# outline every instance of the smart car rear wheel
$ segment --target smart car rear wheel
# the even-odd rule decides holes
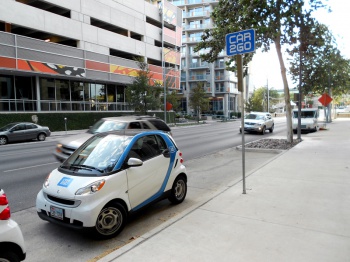
[[[0,262],[19,262],[20,260],[16,253],[15,253],[11,251],[4,251],[6,252],[1,252],[0,255]]]
[[[8,141],[6,137],[5,136],[1,136],[0,139],[0,145],[4,145],[7,144]]]
[[[175,179],[171,192],[171,194],[169,197],[169,201],[174,204],[178,204],[184,201],[185,198],[187,193],[187,182],[185,177],[184,176],[180,176]]]
[[[40,133],[37,137],[38,141],[45,141],[46,137],[47,136],[43,133]]]
[[[119,203],[115,203],[107,206],[102,209],[97,218],[95,226],[95,237],[102,239],[106,239],[111,238],[119,234],[123,229],[125,225],[126,221],[126,212],[123,206]]]

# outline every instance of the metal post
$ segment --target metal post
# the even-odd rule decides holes
[[[302,91],[301,87],[302,83],[302,45],[301,40],[300,38],[299,56],[299,88],[298,105],[298,118],[297,135],[297,139],[300,140],[301,140],[301,101]]]
[[[162,60],[163,78],[163,85],[164,91],[163,89],[164,107],[164,121],[167,122],[166,119],[167,119],[166,114],[166,87],[165,70],[165,62],[164,45],[164,0],[162,0],[161,7],[161,11],[160,9],[161,14],[162,24]]]
[[[65,134],[67,134],[67,118],[64,118],[65,126]]]
[[[241,92],[241,125],[242,145],[242,174],[243,190],[243,194],[246,194],[245,172],[245,143],[244,124],[244,99],[243,80],[243,68],[242,55],[239,54],[236,56],[237,68],[238,90]]]

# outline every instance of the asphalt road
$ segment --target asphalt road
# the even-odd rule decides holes
[[[81,233],[57,226],[41,220],[36,214],[35,205],[36,194],[40,189],[47,174],[59,164],[51,154],[59,137],[48,138],[46,142],[36,142],[12,144],[0,147],[0,185],[8,195],[12,213],[12,218],[20,224],[27,246],[27,261],[67,261],[94,261],[121,246],[146,233],[199,202],[219,188],[240,176],[240,172],[226,173],[214,173],[210,175],[203,174],[197,161],[200,157],[241,144],[241,136],[238,131],[239,121],[223,123],[219,122],[193,127],[173,128],[173,135],[185,158],[185,164],[190,177],[188,194],[184,203],[174,206],[166,200],[159,202],[148,209],[131,218],[123,232],[115,238],[105,241],[96,241]],[[267,133],[264,137],[275,135],[281,136],[285,134],[285,123],[281,121],[275,121],[275,132],[271,134]],[[254,134],[245,134],[246,142],[261,139],[262,135]],[[272,157],[267,154],[266,157]]]

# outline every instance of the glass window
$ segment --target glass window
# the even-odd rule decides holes
[[[59,110],[63,110],[66,111],[66,110],[70,111],[71,109],[70,96],[69,81],[67,80],[61,80],[57,79],[55,80],[56,90],[56,98],[59,102]]]
[[[125,102],[125,87],[123,86],[117,86],[117,102]]]
[[[128,128],[129,129],[143,129],[141,127],[141,123],[139,122],[130,122]]]
[[[55,100],[56,96],[55,87],[55,83],[54,79],[50,78],[41,78],[40,81],[40,96],[42,100]]]
[[[40,91],[41,105],[41,109],[44,111],[56,111],[56,102],[55,104],[56,97],[55,82],[53,78],[40,78]]]
[[[135,157],[140,159],[143,161],[145,161],[156,156],[158,154],[157,150],[151,145],[157,145],[156,141],[154,136],[145,136],[147,137],[142,137],[138,139],[132,147],[131,151],[130,149],[129,157]]]

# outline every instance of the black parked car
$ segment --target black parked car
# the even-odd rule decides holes
[[[0,145],[4,145],[10,142],[25,141],[36,139],[40,141],[44,141],[48,135],[49,137],[51,133],[51,132],[48,127],[44,126],[41,126],[33,123],[27,122],[19,122],[15,123],[11,123],[1,128],[0,129]]]

